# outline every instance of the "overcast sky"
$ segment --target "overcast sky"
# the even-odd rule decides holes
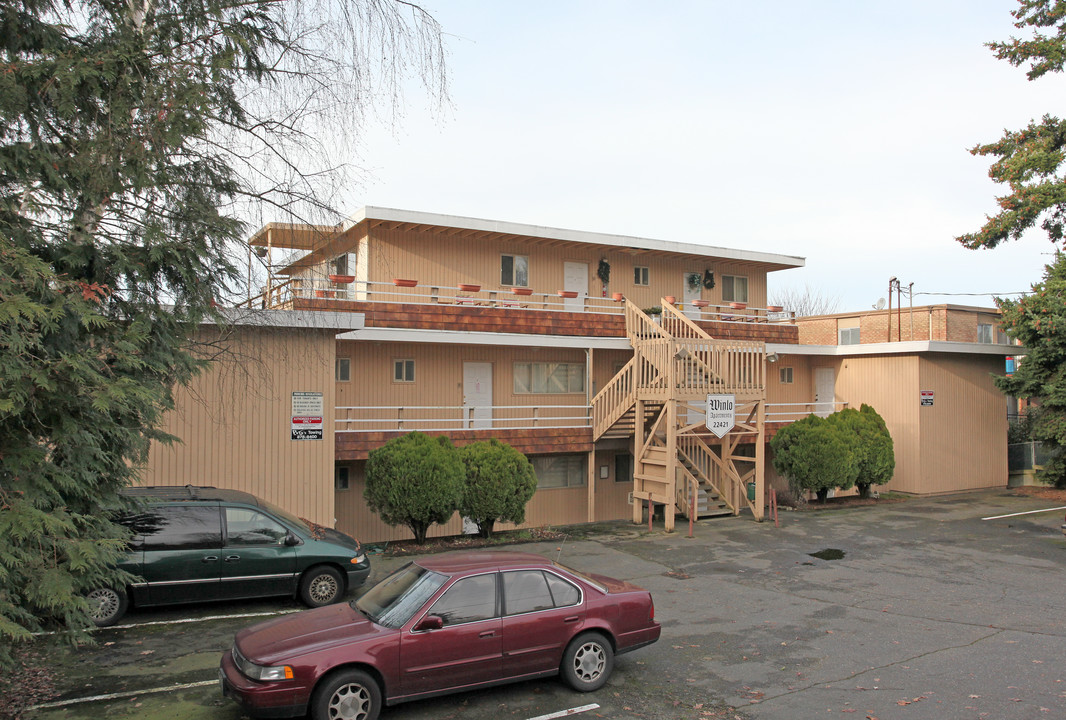
[[[990,306],[991,295],[1024,291],[1040,277],[1053,245],[1040,235],[990,251],[966,251],[952,238],[979,227],[986,213],[994,212],[997,187],[987,178],[988,160],[970,155],[968,149],[1047,113],[1062,114],[1063,77],[1027,82],[1023,71],[995,59],[983,43],[1016,35],[1010,14],[1015,0],[694,1],[688,2],[426,0],[425,5],[447,32],[453,106],[443,117],[432,117],[416,90],[409,93],[406,117],[399,128],[372,127],[365,139],[360,162],[370,175],[346,197],[349,211],[372,205],[803,256],[807,267],[770,274],[770,289],[808,286],[840,301],[840,311],[867,309],[885,294],[890,275],[915,285],[915,304],[949,302]]]

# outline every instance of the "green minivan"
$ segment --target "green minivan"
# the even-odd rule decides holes
[[[136,607],[284,595],[298,596],[309,607],[319,607],[339,601],[349,589],[361,585],[370,573],[370,564],[358,541],[346,534],[309,522],[245,492],[194,486],[131,487],[123,494],[139,502],[140,509],[120,519],[133,533],[127,557],[119,566],[139,579],[126,588],[97,588],[88,594],[93,622],[102,627],[117,623],[131,603]]]

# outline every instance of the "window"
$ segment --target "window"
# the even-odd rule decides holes
[[[348,256],[346,253],[338,256],[329,262],[330,274],[343,275],[348,275]]]
[[[780,384],[793,384],[794,376],[793,367],[781,367],[779,370],[779,380]]]
[[[505,254],[501,256],[501,284],[507,286],[513,286],[526,287],[529,285],[528,276],[528,257],[516,255],[507,255]]]
[[[634,284],[641,286],[649,286],[650,272],[648,267],[638,267],[634,267]]]
[[[615,482],[633,482],[633,458],[631,454],[627,453],[623,453],[615,455]]]
[[[348,490],[350,486],[349,484],[350,478],[350,469],[346,466],[338,466],[335,470],[335,490]]]
[[[503,574],[506,614],[511,615],[525,613],[554,608],[553,599],[543,572],[539,570],[507,572]]]
[[[575,586],[555,574],[538,570],[509,571],[503,574],[503,580],[506,615],[512,615],[570,606],[580,603],[581,593]]]
[[[209,507],[168,506],[155,509],[139,516],[142,520],[135,525],[145,536],[143,547],[148,550],[220,548],[222,539],[221,530],[221,517],[218,506]]]
[[[544,489],[574,487],[582,487],[586,485],[586,455],[572,455],[533,456],[531,460],[538,482],[538,489]]]
[[[335,380],[338,382],[348,382],[351,378],[350,373],[351,363],[350,358],[336,358],[335,367]]]
[[[433,605],[428,614],[442,617],[445,626],[490,619],[497,615],[496,602],[496,572],[460,579],[445,592]]]
[[[550,394],[583,393],[585,389],[585,365],[581,363],[564,363],[529,362],[514,364],[514,394],[528,394],[533,393]]]
[[[400,359],[394,361],[394,382],[411,383],[415,382],[415,361],[412,359]]]
[[[744,276],[734,276],[724,275],[721,282],[722,290],[722,300],[725,302],[748,302],[748,278]]]
[[[849,328],[838,328],[838,343],[841,345],[860,344],[860,327],[853,327]]]
[[[227,531],[227,546],[248,546],[281,545],[289,534],[288,530],[279,523],[257,511],[248,508],[226,507],[225,512]]]
[[[994,327],[992,324],[979,323],[977,327],[977,342],[985,344],[993,344],[995,336]]]

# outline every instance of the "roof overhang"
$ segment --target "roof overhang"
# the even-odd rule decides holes
[[[783,355],[846,357],[870,355],[898,355],[922,353],[945,353],[975,355],[1008,356],[1025,354],[1025,347],[1009,345],[933,341],[907,341],[888,343],[872,343],[852,345],[798,345],[774,343],[767,343],[767,352]]]
[[[344,333],[362,329],[365,325],[365,313],[325,311],[252,309],[242,308],[228,308],[221,311],[224,318],[231,325],[243,327],[257,327],[273,329],[307,329],[331,331],[337,333]]]
[[[409,343],[476,345],[514,347],[632,350],[632,346],[627,338],[608,338],[581,336],[564,336],[509,333],[449,331],[414,329],[364,328],[339,335],[340,340]]]

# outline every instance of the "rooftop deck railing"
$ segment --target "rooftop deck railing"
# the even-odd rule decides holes
[[[335,432],[340,433],[398,432],[418,431],[442,433],[475,429],[502,429],[525,430],[592,427],[592,407],[587,405],[534,405],[530,406],[355,406],[335,408]],[[847,402],[821,403],[771,403],[766,406],[766,422],[791,423],[812,413],[825,414],[847,407]]]
[[[279,309],[290,309],[297,300],[325,299],[377,303],[396,303],[433,306],[443,305],[564,312],[579,312],[623,316],[625,311],[625,301],[591,295],[563,296],[564,291],[538,292],[528,288],[485,289],[477,285],[425,285],[403,286],[385,282],[359,281],[339,283],[323,279],[293,278],[272,286],[258,295],[240,303],[240,307]],[[699,305],[678,303],[674,306],[692,321],[717,321],[751,323],[793,323],[796,315],[774,306],[767,308],[747,307],[739,308],[739,304],[713,305],[700,301]]]

